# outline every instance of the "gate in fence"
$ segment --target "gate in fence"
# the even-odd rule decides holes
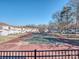
[[[0,59],[79,59],[79,50],[77,49],[78,50],[74,49],[76,50],[37,50],[23,51],[0,51]]]

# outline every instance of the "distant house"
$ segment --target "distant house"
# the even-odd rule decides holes
[[[28,32],[39,32],[38,28],[36,27],[32,27],[28,26],[30,27],[26,26],[27,27],[19,26],[14,26],[3,23],[0,23],[0,36],[6,36],[10,34],[25,33]]]
[[[1,35],[5,36],[9,34],[9,31],[8,33],[9,29],[9,25],[4,23],[0,23],[0,35]]]
[[[12,34],[21,33],[21,28],[17,26],[9,26],[9,34]]]

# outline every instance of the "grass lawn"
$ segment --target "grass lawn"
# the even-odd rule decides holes
[[[46,44],[50,43],[49,40],[48,40],[41,38],[35,38],[31,39],[25,41],[30,43],[28,44]]]
[[[48,36],[40,36],[39,34],[39,38],[37,35],[37,37],[33,37],[30,39],[25,39],[24,42],[28,42],[28,44],[63,44],[63,42],[57,41],[59,40],[52,38],[54,37]]]
[[[62,34],[68,39],[79,40],[79,34]]]
[[[8,36],[0,36],[0,43],[10,40],[10,37]]]
[[[68,39],[79,40],[79,34],[61,34],[56,33],[52,34],[52,36],[57,37],[63,36],[64,38]]]
[[[0,43],[6,42],[15,38],[19,36],[20,35],[22,34],[14,34],[14,35],[2,36],[0,36]]]

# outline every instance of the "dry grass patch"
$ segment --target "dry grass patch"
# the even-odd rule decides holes
[[[4,36],[0,36],[0,43],[6,42],[15,38],[16,38],[22,34],[14,34],[16,35],[12,35]]]

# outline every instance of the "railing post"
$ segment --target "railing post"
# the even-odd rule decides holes
[[[78,51],[78,59],[79,57],[79,49]]]
[[[35,48],[34,53],[34,59],[36,59],[36,54],[37,50]]]

